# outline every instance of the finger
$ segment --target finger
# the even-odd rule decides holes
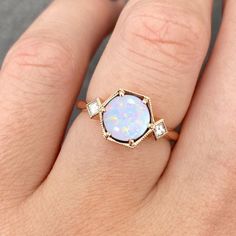
[[[167,172],[163,177],[163,183],[159,190],[163,195],[167,195],[167,185],[168,187],[168,199],[160,202],[160,209],[162,204],[167,205],[171,208],[175,206],[174,220],[184,215],[192,215],[191,219],[197,219],[197,222],[193,220],[182,221],[183,225],[180,227],[185,228],[187,223],[189,229],[195,227],[196,235],[204,235],[206,228],[214,227],[215,235],[235,235],[236,218],[235,220],[236,193],[235,176],[236,164],[235,154],[236,150],[236,125],[235,121],[236,113],[236,96],[235,92],[236,86],[235,78],[236,74],[235,65],[236,55],[235,57],[236,44],[235,40],[236,24],[236,1],[226,1],[223,16],[223,20],[219,35],[210,60],[195,96],[192,107],[189,113],[183,128],[181,138],[171,161]],[[202,228],[196,228],[196,224],[206,226]],[[181,190],[176,194],[177,188]]]
[[[106,98],[119,88],[125,88],[151,97],[154,110],[161,117],[165,118],[168,126],[175,127],[183,118],[188,107],[197,78],[208,47],[210,28],[211,1],[158,1],[130,1],[121,16],[108,46],[99,64],[92,80],[88,95],[89,100],[99,97]],[[81,207],[82,212],[89,206],[83,201],[83,197],[90,200],[88,204],[95,204],[105,199],[109,199],[108,205],[114,203],[119,210],[134,206],[139,201],[147,196],[163,171],[169,156],[170,146],[164,139],[156,143],[146,140],[136,149],[128,150],[116,144],[110,143],[103,139],[99,125],[89,119],[87,115],[83,113],[75,122],[68,135],[58,159],[46,183],[48,194],[52,196],[51,188],[57,196],[60,193],[60,204],[68,197],[72,199],[76,196],[76,202],[69,202],[75,207]],[[93,211],[94,215],[99,213]]]
[[[1,198],[7,198],[14,193],[14,197],[29,194],[43,179],[47,174],[58,152],[64,131],[76,96],[81,85],[84,74],[91,56],[101,40],[109,30],[117,17],[124,1],[91,1],[85,0],[77,1],[71,1],[55,0],[51,5],[19,40],[10,51],[2,67],[0,83],[0,112],[1,116],[0,123],[0,184]]]

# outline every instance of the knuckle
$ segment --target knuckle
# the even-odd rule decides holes
[[[129,51],[145,55],[151,55],[153,59],[157,60],[160,55],[168,59],[173,65],[177,62],[181,64],[191,63],[192,65],[191,59],[197,60],[198,59],[202,60],[203,54],[205,54],[210,38],[210,30],[204,19],[197,13],[190,10],[183,9],[156,3],[142,5],[138,1],[137,4],[127,7],[126,16],[123,22],[122,32],[121,35],[125,44]]]
[[[30,36],[23,38],[17,42],[15,46],[10,50],[5,59],[2,67],[2,71],[3,75],[6,75],[7,79],[19,80],[24,82],[29,81],[36,84],[53,88],[62,88],[69,83],[69,78],[71,78],[74,69],[73,64],[73,56],[70,49],[64,42],[54,39],[47,37]]]

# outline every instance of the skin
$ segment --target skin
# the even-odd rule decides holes
[[[202,77],[197,85],[197,79],[209,46],[211,22],[212,0],[130,0],[124,9],[124,1],[92,0],[56,0],[48,8],[22,36],[8,53],[0,72],[0,235],[9,236],[33,235],[42,236],[60,235],[101,236],[142,236],[190,236],[236,236],[236,122],[236,53],[236,1],[228,0],[224,2],[223,19],[217,41]],[[90,59],[100,42],[118,21],[110,41],[94,74],[88,92],[88,101],[97,97],[107,97],[120,87],[151,96],[155,114],[165,119],[168,126],[174,128],[183,122],[180,139],[172,150],[167,140],[163,139],[157,142],[146,140],[136,149],[131,150],[109,142],[103,139],[98,123],[89,119],[87,113],[82,113],[76,120],[63,141],[66,126]]]

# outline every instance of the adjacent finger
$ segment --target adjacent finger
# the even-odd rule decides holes
[[[197,91],[190,111],[183,128],[181,138],[171,161],[167,172],[163,177],[162,185],[158,188],[160,193],[169,197],[160,202],[160,213],[164,210],[161,205],[175,206],[175,212],[172,216],[172,219],[180,219],[181,215],[187,215],[191,214],[192,217],[188,220],[182,221],[182,229],[187,227],[191,229],[195,227],[196,235],[204,235],[207,229],[214,229],[214,235],[234,235],[236,222],[235,214],[236,198],[236,186],[235,182],[236,176],[236,138],[236,124],[235,120],[236,114],[236,69],[235,65],[236,57],[235,53],[236,47],[235,37],[236,27],[236,1],[225,1],[222,24],[217,41],[210,60]],[[197,229],[196,224],[206,226]],[[197,221],[192,220],[194,217]]]
[[[50,6],[18,41],[8,54],[2,68],[0,83],[0,184],[1,198],[16,198],[30,193],[47,175],[58,153],[66,125],[75,99],[80,87],[91,56],[101,40],[108,33],[116,19],[125,1],[99,1],[78,0],[72,1],[58,0],[53,2]]]
[[[154,111],[159,116],[165,118],[168,125],[174,127],[181,122],[189,105],[198,75],[208,47],[210,31],[211,7],[211,1],[200,0],[194,1],[140,1],[133,0],[128,3],[121,16],[108,46],[99,64],[92,80],[88,95],[89,100],[99,97],[106,98],[119,88],[125,88],[151,97]],[[68,197],[76,215],[78,211],[83,212],[92,205],[101,204],[93,209],[93,217],[100,214],[95,210],[103,209],[109,211],[111,204],[115,204],[113,209],[117,209],[118,215],[127,209],[134,207],[150,193],[164,169],[168,160],[170,152],[170,147],[167,141],[163,140],[157,142],[145,140],[140,146],[133,150],[126,149],[116,144],[111,143],[103,139],[99,122],[90,120],[84,112],[75,122],[68,135],[58,159],[43,188],[49,199],[56,193],[63,208],[69,210],[64,213],[69,214],[70,210],[63,205]],[[87,211],[83,217],[88,217]]]

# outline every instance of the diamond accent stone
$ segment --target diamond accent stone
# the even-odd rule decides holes
[[[164,120],[160,120],[162,121],[158,121],[155,125],[154,130],[155,137],[158,139],[162,137],[166,134],[167,134],[168,131],[165,124]]]
[[[97,99],[93,101],[88,104],[87,103],[87,108],[90,118],[94,117],[94,116],[98,115],[101,109],[102,104],[101,103],[100,99],[98,97]]]

